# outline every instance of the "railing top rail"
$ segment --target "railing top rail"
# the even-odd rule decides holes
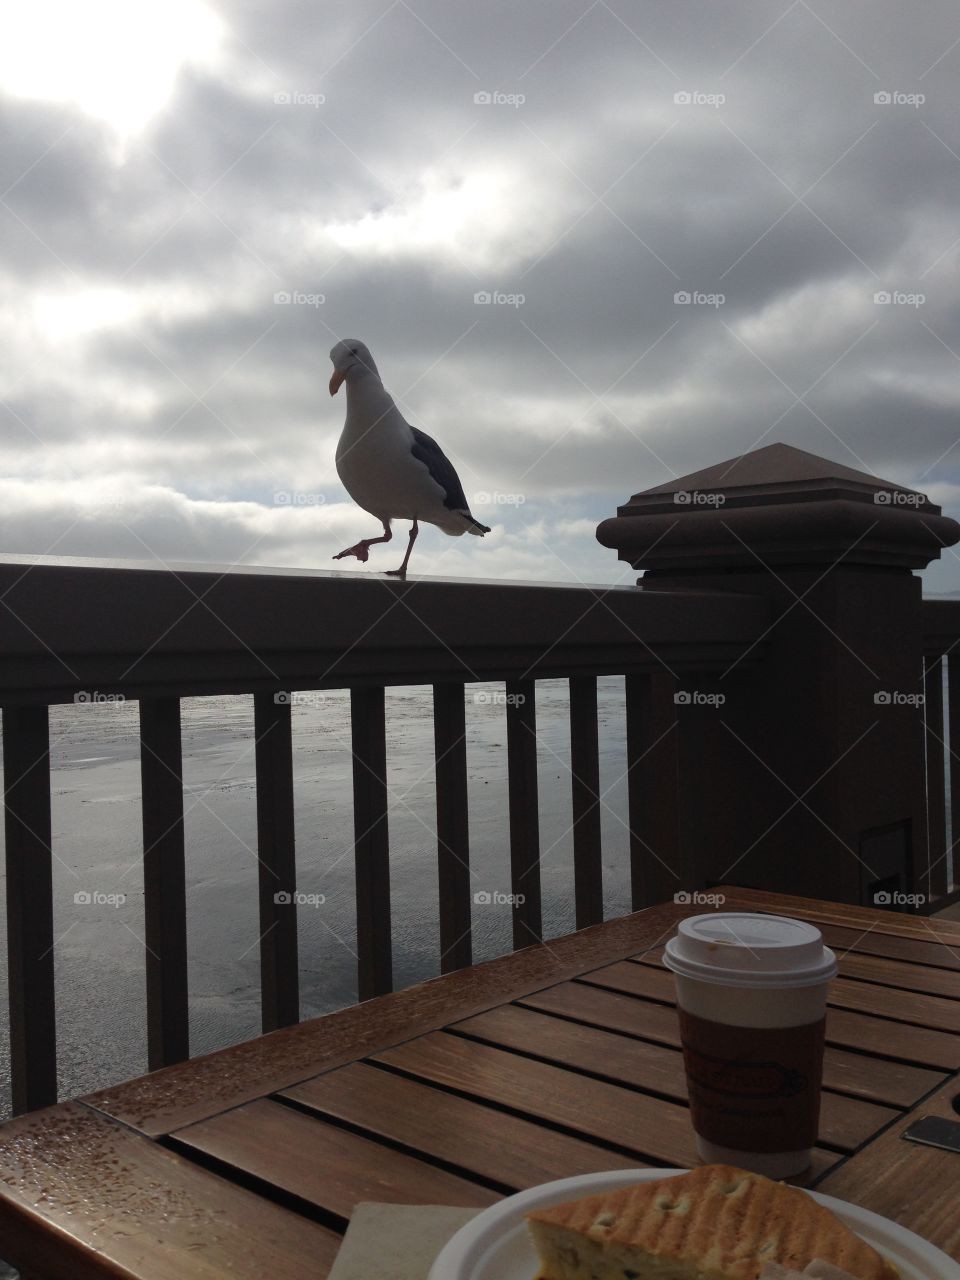
[[[87,570],[114,570],[128,572],[147,572],[159,575],[170,574],[183,577],[194,575],[221,577],[229,576],[241,578],[260,577],[373,581],[389,583],[397,581],[377,571],[361,571],[351,572],[346,570],[234,564],[202,561],[173,561],[128,559],[124,558],[39,555],[0,552],[0,569],[10,566],[21,570],[39,568],[73,568]],[[618,585],[550,580],[455,577],[411,574],[406,579],[407,583],[421,582],[472,585],[533,587],[578,590],[584,588],[597,590],[630,592],[634,590],[632,582]]]
[[[931,653],[944,652],[960,641],[960,599],[938,598],[924,598],[922,606],[922,620],[925,652]]]
[[[648,670],[724,669],[743,655],[758,659],[771,605],[752,596],[720,591],[649,591],[636,587],[413,577],[404,581],[367,573],[250,570],[193,565],[172,569],[127,562],[4,557],[0,562],[0,702],[69,701],[77,690],[121,691],[127,696],[173,692],[185,694],[336,687],[369,682],[402,684]]]

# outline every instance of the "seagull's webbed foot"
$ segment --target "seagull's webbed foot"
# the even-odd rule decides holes
[[[401,567],[397,569],[386,571],[387,576],[396,576],[404,580],[406,576],[406,567]]]
[[[369,557],[369,547],[373,544],[390,541],[393,533],[385,522],[383,535],[362,540],[332,557],[334,560],[354,555],[360,562],[366,562]]]
[[[369,540],[362,540],[356,544],[331,557],[335,560],[350,556],[355,556],[360,562],[366,562],[369,557]]]

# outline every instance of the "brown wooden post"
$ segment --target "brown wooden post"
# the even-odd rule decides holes
[[[179,697],[141,698],[139,707],[144,867],[144,929],[147,1005],[148,1061],[150,1071],[189,1058],[188,950],[187,941],[181,714]]]
[[[19,1113],[57,1102],[57,1054],[54,949],[52,854],[48,707],[4,707],[2,712],[7,924],[8,933],[11,1087],[13,1112]]]
[[[739,659],[711,678],[677,669],[677,741],[680,793],[678,869],[685,891],[724,881],[842,901],[896,905],[895,895],[925,892],[927,864],[922,706],[923,656],[920,570],[960,538],[960,527],[923,495],[783,444],[774,444],[636,495],[598,528],[598,539],[644,573],[639,587],[660,590],[716,590],[768,597],[774,608],[763,659],[753,666]]]

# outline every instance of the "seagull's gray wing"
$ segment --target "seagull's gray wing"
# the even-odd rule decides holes
[[[436,441],[417,428],[411,427],[414,439],[411,452],[415,458],[426,465],[432,478],[445,490],[443,505],[452,511],[469,511],[469,506],[460,480],[453,466]]]

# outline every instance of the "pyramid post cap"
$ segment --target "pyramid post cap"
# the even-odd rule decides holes
[[[783,443],[775,443],[639,492],[598,527],[597,538],[637,568],[700,570],[777,564],[870,565],[920,569],[939,556],[941,549],[960,541],[960,524],[946,517],[925,494]]]
[[[898,495],[890,504],[939,513],[940,509],[920,492],[784,443],[776,442],[639,492],[619,509],[620,514],[653,510],[665,504],[669,507],[688,505],[682,498],[677,502],[675,495],[706,494],[722,496],[723,502],[700,502],[692,505],[740,506],[787,500],[787,494],[794,500],[808,500],[829,495],[874,502],[876,493]]]

